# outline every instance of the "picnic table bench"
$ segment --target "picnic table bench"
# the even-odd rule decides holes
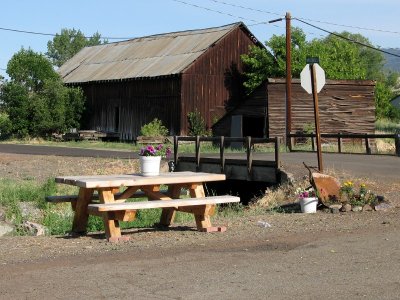
[[[175,172],[171,173],[162,173],[157,176],[145,177],[139,174],[86,176],[76,176],[56,177],[55,182],[79,187],[79,195],[51,196],[45,199],[50,202],[70,202],[75,213],[71,232],[82,234],[86,233],[88,218],[89,214],[103,217],[107,241],[115,242],[128,239],[122,236],[119,224],[120,221],[131,221],[135,219],[136,211],[140,209],[162,208],[160,224],[168,226],[173,222],[176,210],[191,213],[195,216],[197,230],[206,232],[225,231],[226,227],[212,227],[210,218],[214,213],[216,204],[239,202],[241,198],[229,195],[205,197],[203,182],[225,180],[225,175],[221,174],[186,172]],[[149,201],[125,202],[128,198],[146,197]],[[184,188],[188,191],[190,198],[180,198]],[[161,185],[166,186],[166,190],[161,190]]]

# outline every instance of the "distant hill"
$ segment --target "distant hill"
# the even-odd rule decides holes
[[[400,57],[398,57],[390,55],[383,53],[386,60],[386,64],[383,66],[387,69],[393,71],[400,72]],[[400,48],[385,48],[387,49],[382,49],[386,51],[400,56]]]

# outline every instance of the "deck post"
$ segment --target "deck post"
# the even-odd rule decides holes
[[[224,173],[225,165],[225,160],[224,143],[224,136],[220,136],[220,159],[221,169],[221,173]]]
[[[176,168],[178,161],[178,136],[174,136],[174,164]]]
[[[370,155],[371,153],[371,149],[369,143],[368,135],[366,135],[365,138],[365,144],[366,150],[366,154]]]
[[[343,133],[339,132],[338,135],[338,153],[342,153],[342,141],[341,134]]]
[[[252,160],[251,143],[251,138],[252,137],[248,136],[246,138],[246,144],[247,162],[247,166],[248,174],[252,173],[251,172],[252,166]]]
[[[200,167],[200,136],[196,136],[195,148],[196,156],[196,170],[199,171]]]
[[[400,158],[400,134],[395,134],[394,138],[395,140],[395,152],[396,156],[399,156]]]
[[[277,137],[275,137],[275,158],[276,168],[279,168],[280,167],[280,163],[279,146],[279,138]]]

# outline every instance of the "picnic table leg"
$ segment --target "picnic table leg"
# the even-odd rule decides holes
[[[116,242],[129,239],[129,237],[122,237],[121,234],[121,230],[119,225],[119,221],[114,219],[110,219],[109,215],[106,211],[103,216],[105,230],[105,234],[108,241],[112,242]],[[100,203],[110,203],[115,202],[114,195],[117,189],[113,188],[105,188],[103,189],[99,189]]]
[[[209,214],[195,214],[195,219],[198,231],[217,231],[219,230],[212,227],[210,218]],[[190,196],[193,197],[200,198],[205,197],[205,194],[204,189],[202,183],[198,183],[196,184],[192,184],[190,188],[189,187]],[[211,204],[209,207],[207,207],[209,211],[211,208]]]
[[[73,223],[72,230],[73,233],[82,234],[86,233],[87,229],[88,216],[87,207],[91,200],[93,195],[93,189],[81,188],[80,187],[78,198],[76,205]]]
[[[171,225],[174,221],[176,210],[173,208],[163,208],[160,220],[160,225],[167,226]],[[170,185],[168,188],[168,194],[172,199],[176,199],[180,197],[182,186],[180,185]]]

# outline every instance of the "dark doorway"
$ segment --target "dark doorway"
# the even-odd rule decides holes
[[[243,116],[242,121],[242,128],[243,136],[260,137],[264,137],[265,126],[264,121],[265,123],[265,118],[263,117],[255,117]]]

